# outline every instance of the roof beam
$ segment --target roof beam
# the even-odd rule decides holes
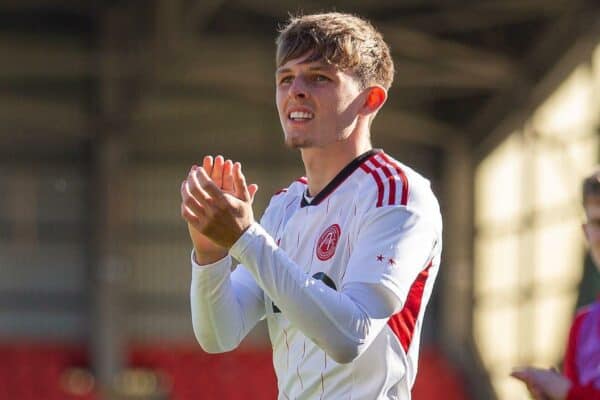
[[[207,23],[209,22],[211,18],[225,2],[225,0],[192,0],[187,2],[187,5],[184,16],[184,21],[187,26],[196,28],[194,29],[190,29],[190,31],[195,31],[202,30]],[[163,0],[167,2],[172,0]]]
[[[3,122],[0,128],[0,137],[13,138],[27,136],[31,138],[33,143],[37,137],[46,135],[50,132],[62,132],[59,136],[77,136],[82,135],[87,122],[87,118],[78,100],[58,102],[50,99],[41,100],[30,98],[25,99],[20,96],[3,94],[0,98],[0,118]]]
[[[80,42],[76,40],[69,41],[65,40],[49,40],[43,37],[33,39],[27,36],[17,37],[13,35],[2,34],[0,38],[0,58],[2,62],[0,66],[0,78],[6,78],[25,79],[32,76],[39,77],[44,76],[60,78],[71,78],[76,75],[81,77],[90,75],[93,65],[92,52],[84,48]]]
[[[451,32],[467,32],[486,29],[528,21],[539,18],[544,18],[557,16],[571,8],[575,2],[570,0],[558,0],[550,2],[546,0],[513,0],[501,1],[495,0],[493,1],[481,1],[459,6],[440,7],[439,11],[424,15],[408,15],[399,17],[400,24],[432,33]]]
[[[225,0],[157,0],[155,14],[156,27],[155,32],[155,40],[157,47],[161,52],[177,50],[181,43],[186,41],[188,36],[203,29]]]
[[[499,91],[483,108],[469,124],[466,130],[471,138],[478,159],[482,159],[499,143],[511,133],[523,125],[539,105],[562,83],[575,67],[589,58],[600,37],[600,6],[591,7],[567,14],[549,28],[537,42],[537,46],[523,63],[526,68],[532,71],[548,71],[534,82],[516,81]],[[556,55],[562,53],[562,58]]]
[[[395,86],[408,88],[423,87],[436,87],[481,89],[494,89],[516,78],[515,68],[511,62],[490,52],[480,51],[463,45],[435,39],[426,35],[399,29],[388,31],[393,48],[399,50],[396,62],[397,77]],[[201,40],[191,40],[189,35],[178,41],[177,49],[163,54],[153,64],[154,77],[166,82],[172,82],[184,85],[192,85],[205,82],[220,82],[225,86],[235,86],[252,91],[273,90],[274,50],[271,43],[263,43],[240,37],[205,37]],[[96,60],[118,56],[106,54],[101,56],[99,52],[86,48],[75,42],[30,40],[4,36],[0,36],[0,59],[5,60],[0,67],[0,79],[19,80],[43,77],[61,79],[96,77],[100,73]],[[121,65],[135,67],[134,55],[130,62],[121,58],[126,55],[119,55]]]
[[[496,54],[447,41],[440,40],[423,34],[397,29],[387,30],[393,46],[400,54],[396,56],[396,77],[395,87],[414,88],[429,88],[433,87],[479,89],[495,89],[516,78],[516,68],[512,62]],[[273,90],[274,50],[269,43],[261,43],[238,37],[220,38],[209,38],[205,36],[202,41],[190,41],[180,48],[174,62],[157,64],[157,76],[161,81],[189,85],[207,82],[218,82],[227,87],[237,86],[242,90]],[[230,50],[223,53],[223,47]]]
[[[380,27],[396,58],[401,66],[403,58],[419,61],[424,68],[433,68],[444,71],[453,78],[467,83],[471,81],[479,81],[483,84],[487,82],[484,87],[489,87],[491,81],[495,85],[514,80],[518,73],[518,67],[514,61],[500,54],[466,45],[449,40],[441,39],[428,34],[403,28],[396,25],[384,24]]]
[[[42,8],[47,8],[49,7],[62,9],[70,11],[77,10],[85,11],[90,9],[90,5],[89,2],[83,2],[79,0],[54,0],[50,3],[46,0],[4,0],[0,6],[0,11],[24,11],[25,9]]]
[[[452,127],[440,121],[434,119],[424,114],[415,112],[411,112],[395,109],[384,109],[378,115],[373,124],[373,128],[374,136],[377,137],[379,131],[392,133],[392,138],[405,142],[442,148],[446,148],[452,140],[453,137],[457,137],[462,134]]]

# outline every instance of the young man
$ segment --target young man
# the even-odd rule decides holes
[[[194,331],[201,346],[208,352],[226,352],[236,347],[259,319],[266,318],[274,353],[274,367],[278,379],[279,399],[408,399],[416,375],[420,333],[425,310],[440,264],[442,225],[439,207],[426,179],[380,150],[371,149],[370,124],[386,100],[393,77],[393,65],[388,47],[379,33],[366,21],[348,14],[330,13],[292,18],[277,39],[276,103],[287,146],[300,151],[307,175],[273,196],[260,224],[254,221],[251,204],[257,185],[247,186],[239,163],[205,156],[202,167],[193,167],[182,186],[182,215],[187,222],[193,244],[191,302]],[[232,257],[241,263],[232,273]]]
[[[515,370],[512,375],[526,384],[535,400],[600,400],[600,298],[595,302],[581,310],[575,318],[570,331],[564,362],[564,376],[556,371],[530,367],[522,368]],[[583,202],[586,218],[583,228],[590,250],[593,262],[600,270],[600,168],[597,168],[595,173],[584,180],[583,189]]]

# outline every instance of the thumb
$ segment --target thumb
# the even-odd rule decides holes
[[[252,184],[248,186],[248,191],[250,195],[250,198],[251,204],[254,200],[255,195],[259,188],[257,184]]]

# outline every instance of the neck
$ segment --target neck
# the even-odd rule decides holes
[[[308,180],[308,185],[310,196],[315,196],[347,165],[358,156],[372,148],[368,135],[361,135],[362,140],[345,140],[333,143],[324,147],[300,149]]]

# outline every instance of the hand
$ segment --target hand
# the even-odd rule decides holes
[[[212,157],[208,156],[204,158],[203,166],[192,168],[186,180],[182,183],[181,192],[182,197],[181,214],[187,222],[196,253],[197,260],[201,265],[213,262],[225,256],[228,249],[254,221],[252,210],[252,202],[258,187],[254,185],[247,186],[239,163],[232,164],[230,160],[224,161],[219,155],[212,166]]]
[[[565,400],[572,383],[565,377],[555,370],[543,369],[531,367],[516,368],[510,375],[524,382],[527,386],[530,393],[535,400]]]
[[[202,265],[214,262],[224,257],[228,250],[216,244],[200,232],[188,221],[184,212],[187,207],[187,213],[194,214],[185,203],[191,201],[189,191],[186,185],[196,167],[197,166],[193,166],[190,171],[187,178],[182,182],[181,191],[182,200],[181,209],[181,215],[186,220],[190,237],[194,246],[196,262]],[[219,155],[213,161],[213,156],[205,156],[203,160],[203,167],[207,172],[215,184],[224,191],[229,193],[233,193],[233,179],[231,174],[232,164],[231,160],[224,161],[223,157]]]

